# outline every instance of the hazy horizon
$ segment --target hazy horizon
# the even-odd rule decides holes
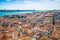
[[[5,10],[3,9],[8,10],[19,10],[17,9],[22,10],[34,10],[32,9],[37,10],[60,10],[60,0],[0,0],[0,10]]]

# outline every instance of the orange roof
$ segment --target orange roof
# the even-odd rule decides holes
[[[60,27],[60,25],[56,25],[56,27]]]
[[[56,29],[54,31],[53,29],[52,36],[52,37],[59,38],[60,38],[60,35]]]
[[[48,30],[41,30],[44,32],[48,32]]]
[[[13,32],[14,30],[14,28],[12,27],[7,29],[9,30],[7,31]]]
[[[56,20],[58,23],[60,20]]]
[[[1,30],[4,28],[0,27],[0,31]]]
[[[44,24],[41,24],[38,26],[43,27],[44,27]]]
[[[46,14],[45,17],[52,17],[54,15],[52,14]]]
[[[47,26],[53,27],[55,25],[51,24],[47,24]]]
[[[57,30],[60,30],[60,27],[56,27]]]

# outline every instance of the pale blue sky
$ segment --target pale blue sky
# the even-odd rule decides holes
[[[22,10],[29,10],[33,9],[38,10],[59,10],[60,8],[60,0],[0,0],[0,10],[5,8],[7,10],[18,9],[18,8]]]

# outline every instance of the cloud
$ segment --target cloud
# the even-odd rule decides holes
[[[8,1],[12,1],[10,0],[5,0]]]
[[[53,0],[56,1],[60,1],[60,0]]]
[[[33,2],[35,3],[32,2],[28,3],[28,2],[25,4],[17,4],[19,3],[15,4],[8,4],[3,6],[3,8],[10,9],[18,9],[18,8],[22,10],[26,9],[24,10],[28,9],[26,10],[31,9],[35,8],[33,9],[37,10],[51,10],[56,9],[60,9],[60,5],[59,7],[60,4],[56,3],[48,2],[40,2],[42,3],[38,2]]]
[[[5,3],[1,5],[0,4],[0,9],[4,9],[4,8],[8,10],[9,9],[18,9],[18,8],[22,10],[26,10],[30,9],[34,10],[32,9],[39,10],[51,10],[56,9],[60,9],[60,5],[59,7],[60,3],[60,2],[58,2],[55,0],[54,1],[50,0],[37,0],[39,1],[33,0],[26,0],[20,1],[22,0],[18,1],[19,0],[9,3]]]

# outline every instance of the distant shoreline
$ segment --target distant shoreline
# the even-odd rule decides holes
[[[7,12],[18,11],[35,11],[33,10],[0,10],[0,12]]]
[[[0,10],[0,12],[13,12],[18,11],[16,12],[23,11],[23,12],[26,11],[37,11],[41,12],[50,11],[60,11],[60,10]]]
[[[43,13],[52,12],[56,12],[60,11],[60,10],[0,10],[0,16],[11,15],[21,14],[32,13],[43,12],[41,13],[45,12]]]

